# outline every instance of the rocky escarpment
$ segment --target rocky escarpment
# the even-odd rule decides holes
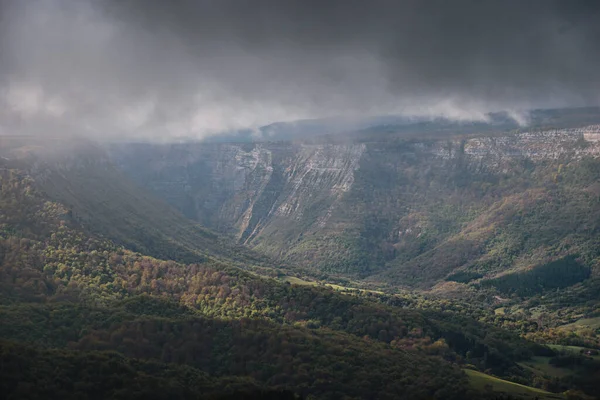
[[[288,142],[244,144],[121,144],[110,147],[111,158],[133,179],[173,204],[189,217],[209,227],[234,236],[240,242],[283,260],[332,272],[366,276],[413,265],[399,279],[410,282],[426,264],[413,262],[451,238],[460,256],[447,249],[446,259],[457,258],[431,276],[431,281],[442,278],[454,268],[461,268],[485,252],[486,239],[475,247],[455,236],[503,198],[510,198],[548,180],[554,182],[557,178],[556,168],[600,155],[600,125],[574,129],[544,130],[492,136],[430,140],[403,139],[386,142],[333,144],[328,143],[314,144]]]
[[[433,153],[442,158],[448,159],[460,157],[466,157],[472,161],[483,161],[489,168],[498,168],[514,159],[525,158],[533,161],[556,160],[561,158],[578,159],[587,156],[592,156],[596,157],[600,155],[600,124],[577,128],[541,130],[498,136],[478,137],[460,141],[456,140],[445,142],[441,141],[432,149]]]
[[[267,225],[280,219],[297,223],[304,220],[309,214],[315,216],[308,223],[302,222],[309,229],[325,226],[332,212],[345,192],[351,190],[365,144],[329,145],[257,144],[253,145],[221,144],[187,144],[183,145],[126,145],[112,148],[112,155],[119,165],[139,182],[148,187],[182,210],[187,216],[196,219],[210,227],[234,234],[244,243],[251,243]],[[323,213],[313,214],[316,206],[323,207]]]

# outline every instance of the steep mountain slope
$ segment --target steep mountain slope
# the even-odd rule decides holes
[[[366,139],[355,142],[222,144],[191,143],[162,145],[140,144],[119,144],[111,147],[110,156],[132,179],[178,207],[185,215],[219,231],[235,236],[239,242],[291,265],[302,265],[314,271],[368,279],[379,284],[428,287],[462,273],[477,279],[494,277],[498,274],[540,266],[570,255],[576,256],[578,264],[596,274],[600,206],[597,183],[600,165],[600,126],[592,125],[580,128],[548,129],[488,135],[455,135],[426,139],[396,137],[373,141]]]
[[[51,200],[57,201],[69,208],[69,215],[90,232],[100,234],[133,250],[160,258],[194,262],[201,261],[207,257],[220,258],[243,264],[260,264],[267,259],[223,239],[186,218],[166,203],[137,186],[111,163],[102,149],[94,143],[76,138],[40,138],[0,137],[0,152],[5,164],[23,170],[34,179],[38,188]]]

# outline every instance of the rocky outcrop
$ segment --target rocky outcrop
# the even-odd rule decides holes
[[[465,157],[471,161],[479,162],[483,161],[488,168],[499,168],[505,166],[506,162],[516,158],[527,159],[535,162],[547,160],[557,160],[561,158],[578,159],[585,156],[592,156],[596,157],[600,155],[600,125],[593,125],[580,128],[555,129],[532,131],[500,136],[477,137],[459,141],[455,140],[447,142],[439,141],[432,149],[432,153],[444,159],[450,159],[460,157]]]
[[[309,205],[308,199],[315,198],[318,192],[322,192],[325,198],[331,199],[331,206],[325,213],[317,218],[319,225],[323,227],[331,213],[331,209],[346,191],[350,190],[354,181],[354,172],[359,166],[360,159],[365,148],[364,144],[356,145],[302,145],[295,157],[284,169],[284,177],[290,187],[274,214],[278,216],[291,217],[297,220],[301,218]]]
[[[290,220],[292,224],[307,218],[302,224],[309,226],[324,227],[333,210],[343,194],[351,189],[354,179],[354,171],[359,168],[360,159],[365,148],[365,144],[324,145],[259,144],[249,145],[223,144],[193,144],[189,145],[123,145],[111,147],[112,158],[139,182],[148,187],[182,210],[187,215],[202,222],[211,227],[236,235],[241,242],[250,244],[263,228],[276,219]],[[313,213],[313,205],[324,202],[328,204],[321,213]]]

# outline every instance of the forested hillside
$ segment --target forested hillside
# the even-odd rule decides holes
[[[93,398],[113,384],[114,396],[143,396],[149,388],[124,381],[119,368],[143,379],[156,379],[176,388],[175,393],[213,393],[223,378],[230,381],[220,394],[267,388],[274,390],[287,389],[299,395],[320,398],[362,398],[374,395],[379,398],[464,398],[469,390],[467,379],[455,363],[471,362],[506,373],[516,367],[515,361],[528,358],[536,347],[515,337],[495,341],[473,320],[470,330],[418,312],[385,306],[359,297],[338,294],[329,289],[295,286],[253,276],[213,259],[189,265],[160,260],[124,249],[110,241],[85,232],[67,207],[48,199],[28,172],[10,167],[2,160],[0,209],[1,301],[1,337],[36,347],[29,349],[2,342],[2,386],[14,396],[44,397],[44,393],[67,390],[75,384],[76,392]],[[58,381],[42,376],[44,370],[64,371],[65,377]],[[81,363],[98,366],[99,372],[81,370],[79,375],[70,374]],[[19,362],[23,367],[16,370],[5,367]],[[19,347],[31,357],[17,357]],[[135,358],[167,364],[145,364]],[[111,350],[123,356],[95,352]],[[186,370],[172,364],[190,366]],[[196,383],[188,387],[187,379]]]

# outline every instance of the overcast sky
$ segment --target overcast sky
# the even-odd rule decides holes
[[[0,0],[0,130],[5,133],[75,133],[97,137],[165,138],[182,137],[201,137],[225,130],[262,125],[276,121],[329,116],[356,116],[390,114],[445,116],[460,119],[479,119],[488,111],[507,110],[520,117],[526,109],[600,104],[600,1],[520,1],[474,1],[234,0]]]

